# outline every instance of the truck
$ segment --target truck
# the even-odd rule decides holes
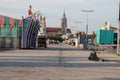
[[[37,46],[38,48],[41,47],[47,48],[46,40],[46,36],[38,36],[37,41]]]

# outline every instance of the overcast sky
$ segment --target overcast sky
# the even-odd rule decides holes
[[[0,0],[0,14],[3,15],[12,17],[17,18],[21,18],[23,16],[27,17],[27,13],[29,4],[31,4],[33,8],[32,11],[35,12],[40,10],[41,14],[45,16],[46,16],[47,23],[47,27],[60,27],[61,25],[61,19],[63,15],[64,10],[65,11],[68,22],[68,27],[70,27],[74,32],[77,31],[85,31],[86,19],[86,13],[81,12],[81,10],[94,10],[94,12],[90,13],[89,14],[89,33],[92,33],[94,30],[95,32],[100,29],[105,21],[110,22],[112,26],[118,26],[118,8],[119,0]],[[83,22],[81,23],[75,23],[76,21],[79,22]]]

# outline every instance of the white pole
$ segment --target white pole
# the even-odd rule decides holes
[[[119,36],[120,32],[120,29],[119,31],[120,27],[120,21],[118,19],[118,33],[117,38],[118,36],[117,41],[117,55],[120,56],[119,49],[119,42],[120,36],[119,38],[120,34]]]
[[[89,26],[87,25],[89,25],[88,20],[88,13],[91,12],[95,12],[92,10],[81,10],[82,12],[86,12],[87,13],[87,17],[86,21],[87,19],[86,28],[86,34],[85,45],[84,43],[85,47],[83,48],[88,49],[88,30]]]
[[[120,27],[120,0],[119,1],[119,13],[118,26],[118,34],[117,38],[118,36],[117,41],[117,55],[119,56],[120,55],[119,52],[119,42],[120,36],[119,38],[120,29],[119,31]]]
[[[89,28],[88,23],[89,25],[88,20],[88,11],[87,14],[87,19],[86,30],[86,49],[88,49],[88,26]]]

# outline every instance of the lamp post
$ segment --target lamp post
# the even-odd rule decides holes
[[[75,21],[74,23],[83,23],[81,22]]]
[[[88,23],[89,25],[88,20],[88,13],[93,12],[95,11],[92,10],[80,10],[83,12],[87,13],[86,21],[87,19],[86,23],[87,21],[86,26],[86,38],[85,42],[84,46],[85,44],[84,48],[87,49],[88,49],[88,35],[87,37],[88,33],[88,26],[89,28]]]

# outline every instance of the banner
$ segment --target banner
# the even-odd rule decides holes
[[[23,25],[23,23],[21,19],[20,21],[20,27],[24,26]]]
[[[4,16],[0,15],[0,26],[1,28],[4,27]]]
[[[10,18],[9,23],[10,21],[10,27],[13,28],[14,26],[14,18]]]

